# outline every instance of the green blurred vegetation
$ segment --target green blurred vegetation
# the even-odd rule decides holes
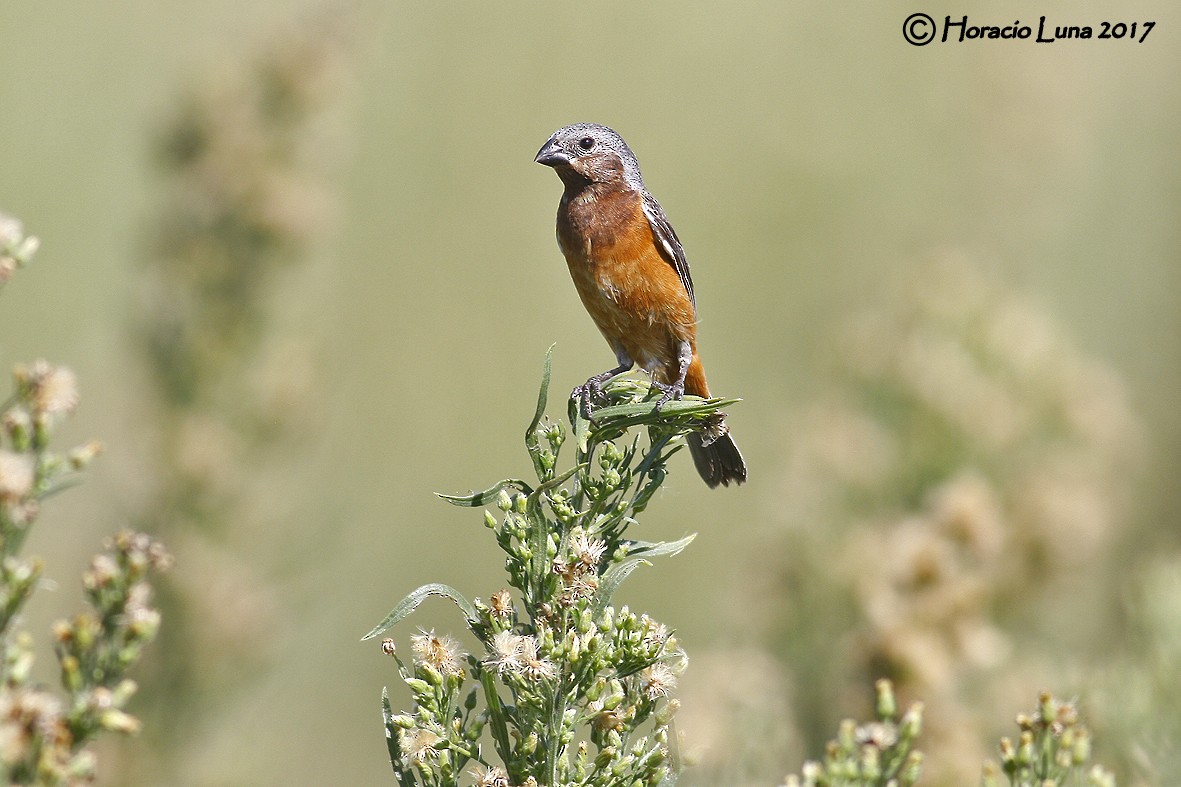
[[[44,241],[36,264],[3,290],[0,365],[48,356],[76,371],[85,401],[63,439],[103,435],[109,452],[85,486],[62,499],[29,541],[50,567],[81,565],[98,537],[145,510],[158,480],[144,463],[161,428],[132,315],[142,291],[143,260],[169,192],[152,147],[187,86],[243,62],[319,13],[343,19],[349,30],[335,146],[324,151],[334,201],[310,243],[309,262],[276,275],[268,286],[268,341],[305,348],[296,364],[315,404],[296,419],[300,441],[281,457],[232,467],[248,510],[225,524],[218,553],[243,571],[207,574],[208,563],[179,554],[173,577],[181,587],[207,586],[209,619],[242,625],[236,638],[211,645],[248,651],[250,675],[203,700],[208,709],[169,752],[185,784],[388,783],[374,692],[389,679],[389,663],[355,637],[409,588],[466,567],[459,591],[478,596],[496,581],[500,560],[436,505],[433,495],[522,462],[516,440],[533,391],[519,389],[550,342],[557,341],[554,386],[574,385],[609,360],[609,352],[579,305],[552,236],[560,184],[531,157],[554,128],[583,119],[610,124],[627,138],[688,250],[699,297],[702,354],[717,394],[745,399],[730,422],[752,469],[749,486],[707,493],[690,471],[674,474],[648,527],[653,541],[701,533],[673,570],[634,577],[634,605],[675,624],[685,649],[702,663],[755,665],[750,690],[781,699],[790,714],[758,707],[746,713],[775,721],[782,758],[760,756],[751,784],[783,778],[871,684],[846,685],[825,716],[798,728],[795,665],[767,655],[782,597],[751,603],[751,594],[782,594],[786,531],[825,525],[785,519],[785,483],[803,412],[832,389],[832,338],[852,315],[887,302],[929,259],[961,254],[986,276],[1034,297],[1077,348],[1116,376],[1146,437],[1143,460],[1109,470],[1129,491],[1118,535],[1106,542],[1100,616],[1068,594],[1046,601],[1055,619],[1114,626],[1074,642],[1059,694],[1081,689],[1090,677],[1177,652],[1155,626],[1169,605],[1130,615],[1120,604],[1147,591],[1119,581],[1146,573],[1161,588],[1175,587],[1181,435],[1181,224],[1180,10],[1163,2],[1093,10],[1055,1],[1027,12],[1065,20],[1131,12],[1158,25],[1146,42],[997,43],[909,47],[899,32],[913,5],[755,2],[726,5],[607,2],[590,8],[461,4],[121,3],[53,5],[13,0],[0,7],[0,173],[0,205]],[[63,574],[59,591],[33,600],[30,630],[78,606],[73,583]],[[1153,724],[1152,688],[1172,674],[1165,661],[1156,678],[1140,670],[1130,739]],[[1009,23],[988,5],[937,3],[921,10]],[[687,713],[695,690],[715,691],[693,664],[682,682]],[[419,623],[451,628],[450,610],[426,606]],[[855,610],[831,609],[834,631],[856,623]],[[1103,735],[1116,721],[1091,722],[1104,763]],[[816,642],[813,659],[840,644]],[[1145,739],[1146,753],[1169,746]]]

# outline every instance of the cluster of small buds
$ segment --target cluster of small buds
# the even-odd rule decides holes
[[[61,455],[49,450],[49,446],[55,424],[63,416],[73,413],[79,401],[75,376],[69,369],[40,360],[30,364],[18,364],[13,371],[15,393],[0,409],[0,553],[11,556],[18,551],[26,532],[40,512],[40,499],[67,482],[70,474],[85,467],[98,452],[98,443],[90,442]]]
[[[525,515],[527,504],[527,496],[521,493],[510,494],[506,489],[501,489],[495,500],[497,508],[504,514],[503,519],[498,523],[496,517],[489,511],[484,512],[485,525],[495,533],[498,544],[506,555],[505,565],[510,585],[525,593],[529,590],[528,577],[535,547],[529,540],[528,520]],[[557,551],[557,544],[551,538],[546,542],[547,551],[552,551],[551,558]]]
[[[154,639],[160,624],[160,613],[151,604],[151,589],[147,579],[150,572],[168,570],[173,559],[159,542],[144,534],[123,531],[105,542],[105,551],[96,556],[83,576],[83,586],[93,610],[54,624],[53,633],[63,684],[74,698],[69,715],[70,728],[77,739],[85,739],[101,729],[129,733],[138,731],[139,722],[122,710],[136,689],[135,683],[123,677],[129,667],[138,661],[144,648]]]
[[[541,477],[547,480],[553,477],[561,447],[566,438],[566,432],[560,422],[544,419],[538,426],[537,433],[543,439],[545,443],[538,443],[533,450],[535,460],[541,473]]]
[[[900,717],[892,683],[883,679],[876,682],[876,720],[860,725],[850,719],[841,723],[837,738],[828,743],[824,762],[810,761],[805,763],[799,775],[788,775],[784,787],[835,787],[839,785],[888,785],[892,787],[911,787],[917,783],[921,774],[923,754],[913,747],[922,728],[923,705],[916,702]]]
[[[70,483],[72,474],[83,468],[98,451],[98,444],[92,442],[63,454],[51,451],[50,442],[57,420],[75,410],[79,402],[75,375],[66,368],[39,360],[33,363],[17,365],[13,372],[15,392],[0,408],[0,632],[6,632],[34,590],[41,575],[41,563],[36,559],[21,558],[18,553],[41,508],[41,499]],[[4,232],[4,219],[0,216],[0,233]]]
[[[0,690],[0,763],[10,784],[37,784],[78,783],[64,779],[67,774],[76,778],[93,777],[93,755],[88,752],[77,754],[71,752],[72,737],[60,700],[48,691],[23,685]]]
[[[21,221],[0,211],[0,288],[9,280],[16,269],[25,265],[32,259],[40,245],[39,239],[33,236],[26,236]]]
[[[1091,739],[1089,730],[1081,721],[1077,707],[1073,702],[1059,701],[1046,691],[1039,696],[1037,711],[1032,714],[1019,714],[1015,720],[1021,732],[1018,739],[1002,738],[999,745],[1000,767],[991,762],[984,765],[982,787],[1000,787],[1000,771],[1008,778],[1011,787],[1055,787],[1059,785],[1085,784],[1089,787],[1115,787],[1114,776],[1096,764],[1089,767],[1091,755]]]
[[[136,690],[136,684],[123,676],[158,629],[159,615],[148,603],[150,593],[144,579],[148,571],[167,567],[171,559],[158,543],[141,534],[121,533],[107,543],[107,551],[96,557],[82,580],[95,611],[55,624],[53,633],[63,681],[69,699],[65,702],[41,687],[29,685],[33,664],[32,639],[25,631],[11,635],[3,650],[4,685],[0,688],[0,766],[12,784],[84,784],[94,779],[97,758],[83,746],[99,732],[137,733],[141,723],[124,708]],[[0,590],[9,601],[22,595],[21,587],[33,584],[40,571],[39,564],[7,556],[0,571]]]
[[[411,639],[412,660],[409,668],[399,656],[394,641],[387,638],[381,642],[381,651],[396,661],[401,678],[411,693],[415,709],[414,713],[394,715],[387,708],[386,729],[394,769],[400,780],[407,779],[412,771],[418,773],[428,785],[453,784],[477,747],[486,719],[482,714],[473,714],[475,695],[470,693],[460,709],[459,697],[467,676],[465,665],[470,658],[452,637],[421,629]]]
[[[686,658],[676,639],[665,626],[645,614],[637,615],[625,605],[616,613],[609,608],[604,611],[602,618],[604,631],[613,634],[612,651],[619,660],[618,665],[623,670],[640,665],[651,665],[661,660],[679,664]],[[678,673],[684,670],[683,665],[676,669]]]
[[[599,464],[601,475],[587,484],[587,492],[593,499],[598,499],[615,491],[623,483],[623,477],[621,469],[627,457],[625,453],[612,442],[605,442],[599,455]]]

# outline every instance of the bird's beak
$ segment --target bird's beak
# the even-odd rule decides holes
[[[535,158],[535,162],[552,167],[566,166],[570,164],[572,160],[568,153],[561,148],[554,137],[551,137],[539,151]]]

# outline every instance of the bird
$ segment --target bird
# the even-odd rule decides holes
[[[534,161],[554,169],[564,186],[557,213],[557,240],[582,303],[616,356],[617,366],[591,378],[572,392],[587,415],[591,400],[601,398],[604,382],[637,366],[651,375],[653,387],[662,392],[655,408],[688,394],[706,398],[711,397],[697,349],[697,316],[695,294],[685,251],[665,212],[645,186],[636,156],[618,133],[597,123],[579,123],[560,128],[544,143]],[[698,473],[710,488],[745,483],[748,469],[720,411],[685,438]]]

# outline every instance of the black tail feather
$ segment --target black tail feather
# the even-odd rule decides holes
[[[747,469],[742,456],[732,437],[726,432],[706,445],[701,433],[691,433],[686,436],[688,446],[698,472],[709,487],[714,488],[720,485],[727,486],[731,483],[742,484],[747,480]]]

